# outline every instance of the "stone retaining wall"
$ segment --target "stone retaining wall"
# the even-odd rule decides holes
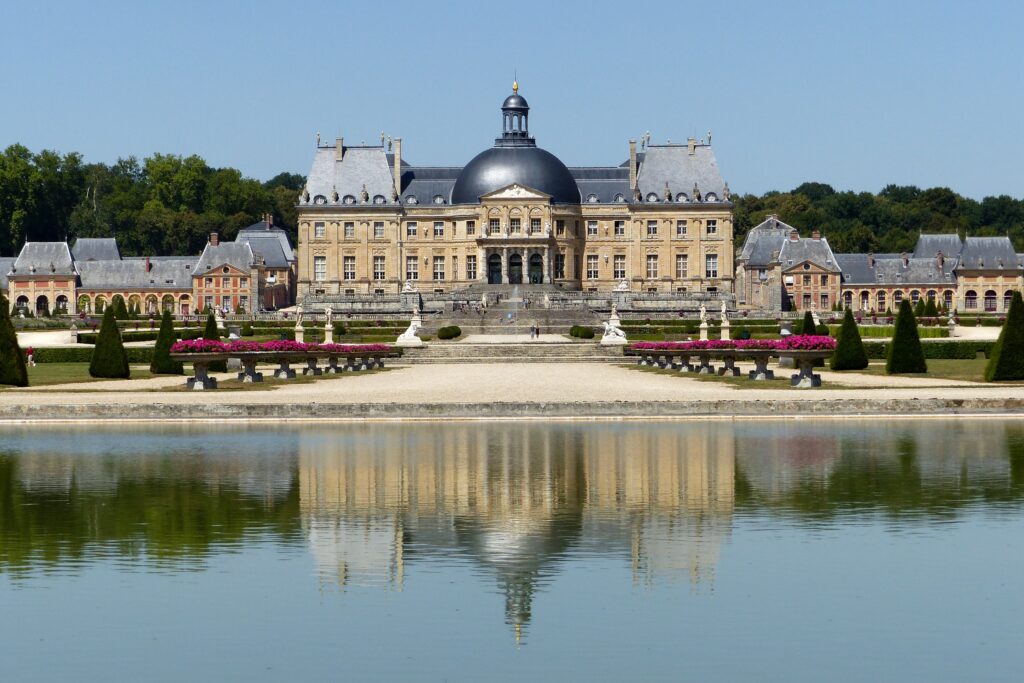
[[[42,420],[77,421],[132,420],[151,422],[187,420],[354,419],[495,419],[526,418],[530,419],[645,418],[814,417],[852,417],[875,416],[888,417],[942,415],[1024,415],[1024,399],[978,398],[950,399],[860,399],[850,398],[825,401],[788,399],[768,400],[572,402],[528,402],[395,404],[391,403],[367,404],[320,403],[278,405],[234,403],[216,404],[165,404],[161,403],[126,405],[81,404],[46,405],[0,405],[0,423]]]

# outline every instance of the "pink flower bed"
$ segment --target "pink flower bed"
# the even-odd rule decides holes
[[[808,350],[834,350],[836,342],[833,337],[814,335],[793,335],[779,339],[721,340],[700,340],[685,342],[637,342],[630,347],[637,351],[692,351],[715,350],[764,350],[785,351]]]
[[[360,345],[304,343],[286,340],[282,341],[255,342],[247,341],[234,341],[227,343],[214,340],[197,339],[176,342],[171,348],[171,353],[233,353],[256,352],[293,353],[336,353],[340,355],[350,353],[389,353],[392,349],[388,344],[364,344]]]

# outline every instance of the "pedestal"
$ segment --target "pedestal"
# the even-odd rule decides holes
[[[306,366],[303,370],[303,375],[319,376],[323,374],[323,370],[317,366],[317,358],[309,358],[306,362]]]
[[[601,338],[600,345],[603,346],[624,346],[628,344],[628,340],[624,337],[620,337],[615,335],[606,335]]]
[[[294,329],[295,337],[295,341],[300,343],[304,342],[304,329],[301,323],[296,325]]]
[[[241,361],[242,369],[237,375],[237,379],[244,383],[254,383],[263,382],[263,374],[256,371],[256,367],[257,361],[245,359]]]
[[[723,319],[721,323],[721,329],[720,340],[730,340],[730,323],[727,319]]]
[[[274,377],[278,379],[294,379],[296,376],[296,372],[290,368],[290,362],[287,360],[281,360],[278,368],[274,373]]]
[[[729,375],[735,377],[739,377],[740,373],[739,369],[735,367],[735,363],[736,359],[735,356],[725,356],[723,359],[723,366],[718,371],[718,375],[721,376]]]
[[[194,373],[194,377],[187,379],[187,388],[191,390],[204,390],[217,388],[217,379],[208,375],[208,362],[193,362]]]
[[[708,325],[706,321],[702,321],[699,327],[699,339],[702,341],[708,341]]]

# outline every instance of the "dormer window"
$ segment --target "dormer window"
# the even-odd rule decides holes
[[[708,202],[716,202],[718,201],[717,196],[716,194],[712,193],[707,193],[705,196],[705,201]]]
[[[314,204],[323,205],[327,203],[327,198],[323,195],[316,195],[314,198]]]
[[[386,203],[386,198],[382,195],[375,195],[372,200],[374,205],[382,205]]]
[[[418,200],[416,196],[415,195],[411,195],[406,198],[406,203],[409,204],[413,205],[418,204]]]
[[[586,201],[589,203],[597,203],[599,200],[597,195],[592,193],[587,195]]]
[[[617,193],[614,198],[614,202],[618,203],[622,203],[626,201],[624,197],[621,193]]]
[[[439,194],[434,196],[432,200],[434,204],[444,204],[445,202],[444,197]]]
[[[354,196],[350,195],[345,195],[342,200],[343,204],[350,205],[355,204],[356,200]]]
[[[657,193],[652,192],[647,195],[646,200],[646,201],[651,202],[656,202],[658,201],[658,197]]]
[[[682,203],[688,202],[689,201],[689,197],[684,193],[680,193],[676,195],[676,201]]]

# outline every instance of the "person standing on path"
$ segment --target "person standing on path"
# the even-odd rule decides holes
[[[34,360],[34,351],[33,347],[29,347],[26,349],[26,353],[27,361],[28,365],[33,367],[37,365]]]

